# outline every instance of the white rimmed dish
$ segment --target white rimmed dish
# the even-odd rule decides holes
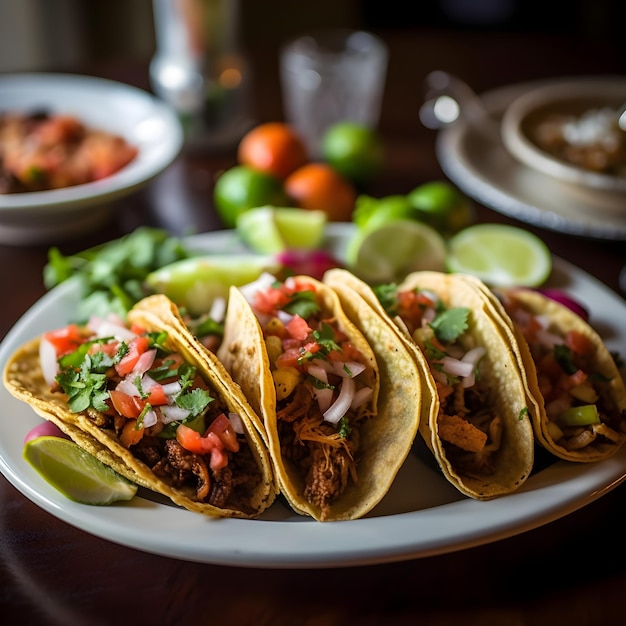
[[[595,114],[604,109],[614,111],[617,120],[617,113],[626,102],[626,77],[599,76],[555,80],[524,92],[507,107],[502,116],[501,131],[503,144],[518,161],[531,168],[557,180],[577,186],[583,191],[589,193],[596,191],[626,193],[626,175],[596,171],[576,164],[541,147],[534,136],[538,126],[553,116],[569,116],[570,127],[578,125],[577,136],[582,146],[603,136],[604,131],[599,128],[594,133],[588,122],[584,131],[580,116]],[[621,206],[616,204],[613,210],[626,215],[626,201]],[[621,129],[611,129],[621,139],[626,136]]]
[[[387,496],[368,516],[355,521],[321,523],[292,513],[279,499],[259,520],[213,519],[175,507],[143,491],[131,501],[101,508],[71,502],[44,481],[22,457],[23,438],[31,428],[42,421],[29,406],[15,399],[1,386],[0,391],[0,471],[24,495],[50,514],[88,533],[134,549],[185,560],[234,566],[276,568],[319,568],[362,565],[406,560],[442,554],[492,542],[531,530],[569,514],[603,496],[626,479],[626,448],[608,460],[592,464],[576,464],[559,461],[537,468],[518,492],[485,503],[461,496],[441,475],[430,454],[418,447],[408,457]],[[619,296],[581,270],[556,258],[550,285],[566,289],[579,300],[593,303],[592,321],[606,338],[610,350],[626,353],[625,304]],[[0,345],[0,368],[22,342],[69,321],[81,295],[77,283],[70,280],[48,293],[19,320]],[[234,231],[219,231],[190,238],[190,247],[199,252],[235,253],[245,252]],[[326,247],[342,259],[353,224],[329,224]]]
[[[64,113],[74,115],[86,125],[120,135],[139,150],[137,157],[129,164],[111,176],[95,182],[54,190],[22,193],[0,194],[0,243],[12,245],[45,244],[72,237],[101,225],[110,217],[112,201],[138,190],[168,167],[178,155],[183,145],[183,129],[175,113],[165,104],[147,92],[129,85],[101,78],[69,74],[28,73],[0,75],[0,111],[31,111],[44,109],[52,113]]]

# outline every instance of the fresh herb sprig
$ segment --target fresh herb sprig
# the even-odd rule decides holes
[[[82,298],[76,313],[76,323],[85,323],[93,313],[102,316],[109,312],[115,313],[124,318],[132,306],[148,294],[144,285],[146,277],[153,271],[191,255],[179,238],[173,237],[165,230],[148,227],[139,227],[128,235],[73,255],[63,255],[57,247],[50,248],[48,254],[48,262],[44,268],[43,276],[45,288],[50,289],[75,276],[81,282]]]

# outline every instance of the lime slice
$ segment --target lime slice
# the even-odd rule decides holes
[[[275,273],[280,269],[280,265],[273,256],[263,256],[254,254],[238,255],[217,254],[193,257],[172,263],[149,274],[146,279],[147,286],[155,293],[163,293],[179,306],[185,307],[193,317],[208,313],[217,298],[227,298],[230,285],[240,286],[256,280],[264,271]]]
[[[136,494],[138,487],[77,445],[73,441],[52,436],[43,436],[30,441],[24,446],[23,455],[27,462],[50,484],[68,498],[77,502],[93,505],[107,505],[117,501],[131,500]]]
[[[262,206],[257,208],[250,209],[237,218],[236,229],[241,238],[253,251],[264,254],[273,254],[289,249],[305,249],[312,250],[319,246],[323,238],[328,215],[324,211],[285,207]]]
[[[387,222],[370,229],[356,230],[348,242],[346,253],[346,264],[354,273],[367,282],[374,284],[401,280],[410,272],[420,270],[432,270],[443,271],[446,254],[445,242],[441,235],[428,225],[412,220],[401,219]]]
[[[452,237],[448,242],[448,253],[445,265],[450,272],[471,274],[481,279],[490,286],[522,286],[535,287],[544,283],[550,275],[552,267],[552,259],[549,249],[541,239],[525,229],[503,224],[485,223],[468,227]]]

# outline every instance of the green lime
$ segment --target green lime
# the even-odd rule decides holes
[[[237,219],[236,228],[241,238],[253,251],[263,254],[273,254],[289,249],[314,249],[319,246],[323,238],[327,221],[327,215],[324,211],[285,207],[264,206],[251,209],[239,215]]]
[[[382,225],[387,222],[399,219],[412,219],[415,212],[405,195],[392,195],[381,198],[377,198],[364,194],[360,194],[357,198],[352,218],[352,221],[360,228],[367,229]]]
[[[470,225],[473,220],[473,209],[470,200],[455,187],[446,181],[434,181],[420,185],[408,193],[407,199],[415,211],[414,217],[429,224],[444,235],[451,235]]]
[[[242,255],[219,254],[198,256],[177,261],[154,271],[147,276],[146,284],[155,293],[163,293],[179,306],[185,307],[192,316],[198,316],[209,312],[216,298],[227,298],[230,285],[240,286],[256,280],[265,270],[273,274],[281,267],[272,256],[262,256],[250,253]]]
[[[440,234],[428,225],[412,220],[393,220],[376,227],[356,231],[348,242],[346,250],[346,263],[349,269],[365,281],[374,284],[397,281],[401,281],[408,273],[419,270],[432,270],[443,271],[446,253],[445,241]]]
[[[550,275],[552,267],[552,258],[548,247],[539,237],[524,229],[509,225],[493,223],[484,223],[467,227],[448,240],[448,254],[446,260],[447,269],[451,272],[473,274],[491,286],[522,286],[535,287],[544,283]]]
[[[216,180],[213,193],[215,207],[223,223],[226,228],[234,228],[238,215],[251,208],[265,205],[288,206],[289,202],[281,181],[277,178],[244,165],[238,165],[224,171]]]
[[[334,124],[326,130],[322,138],[321,150],[323,159],[347,179],[356,183],[362,183],[378,174],[383,162],[383,148],[381,139],[376,130],[356,122],[345,121]]]
[[[138,487],[117,473],[111,468],[70,440],[52,436],[41,436],[26,443],[23,450],[23,455],[27,462],[49,483],[68,498],[77,502],[93,505],[107,505],[117,501],[130,500],[135,496]]]

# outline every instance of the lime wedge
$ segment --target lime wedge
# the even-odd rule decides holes
[[[319,246],[323,238],[328,215],[324,211],[285,207],[263,206],[251,209],[243,213],[237,218],[236,229],[241,238],[251,250],[264,254],[273,254],[289,249],[305,249],[312,250]]]
[[[401,281],[408,273],[419,270],[430,270],[443,271],[446,254],[444,238],[435,230],[426,224],[412,220],[399,219],[387,222],[370,229],[356,230],[348,242],[346,252],[346,264],[350,270],[365,281],[373,284],[386,282]]]
[[[70,440],[51,436],[42,436],[30,441],[24,446],[23,455],[26,461],[50,484],[69,499],[80,503],[94,505],[107,505],[117,501],[131,500],[137,492],[137,485],[132,483]]]
[[[550,275],[552,267],[552,259],[549,249],[541,239],[527,230],[510,225],[491,223],[485,223],[467,227],[449,239],[446,266],[449,272],[471,274],[481,279],[490,286],[522,286],[535,287],[544,283]]]
[[[147,286],[155,293],[163,293],[179,306],[185,307],[193,317],[209,312],[216,298],[227,298],[230,285],[240,286],[256,280],[264,271],[275,273],[280,269],[280,265],[273,256],[265,256],[253,254],[235,255],[219,254],[193,257],[174,262],[149,274],[146,279]]]

